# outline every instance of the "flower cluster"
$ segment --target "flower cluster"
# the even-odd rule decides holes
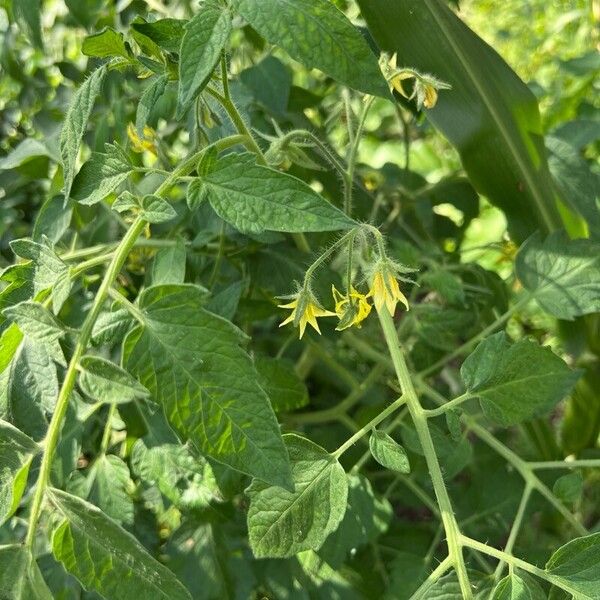
[[[372,309],[370,302],[371,298],[377,311],[387,310],[393,317],[399,301],[409,310],[408,300],[401,291],[398,280],[408,281],[399,274],[408,270],[383,257],[370,268],[370,288],[367,294],[359,292],[351,283],[344,295],[332,285],[332,292],[335,305],[334,311],[327,310],[321,305],[311,290],[309,285],[305,284],[297,293],[287,297],[291,302],[279,305],[279,308],[290,309],[291,313],[279,326],[283,326],[292,323],[299,328],[299,338],[303,336],[308,323],[320,334],[317,318],[322,317],[337,316],[339,320],[336,330],[341,331],[353,326],[361,327],[362,322],[368,317]]]

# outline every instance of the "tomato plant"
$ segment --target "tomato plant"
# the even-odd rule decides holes
[[[535,20],[560,19],[560,27],[535,29],[539,36],[564,35],[549,51],[532,49],[535,65],[520,64],[529,85],[466,22],[490,9],[484,0],[471,0],[466,10],[444,0],[173,0],[77,1],[3,0],[0,252],[0,597],[9,599],[86,598],[128,599],[321,598],[600,598],[599,432],[600,190],[598,106],[597,4],[580,1],[569,11],[532,2]],[[541,69],[556,58],[551,75]]]

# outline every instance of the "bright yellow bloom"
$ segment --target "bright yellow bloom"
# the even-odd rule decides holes
[[[292,311],[289,317],[280,324],[280,327],[293,322],[295,326],[298,326],[300,331],[299,338],[303,337],[307,324],[310,324],[320,335],[321,333],[317,321],[317,317],[336,316],[333,312],[323,309],[310,293],[307,298],[304,296],[305,292],[300,292],[297,298],[287,304],[277,306],[280,308],[291,309]]]
[[[146,125],[143,130],[143,137],[139,136],[136,128],[133,123],[129,123],[127,130],[128,137],[132,145],[132,149],[136,152],[141,153],[145,151],[150,152],[156,156],[157,152],[156,145],[154,141],[156,136],[155,131]]]
[[[386,269],[378,269],[374,274],[372,280],[371,289],[368,295],[373,297],[374,303],[377,311],[381,311],[384,305],[393,317],[398,301],[404,304],[408,311],[409,307],[408,301],[404,295],[400,290],[398,281],[394,275]]]
[[[341,331],[355,325],[360,328],[363,320],[367,318],[371,311],[371,306],[367,299],[367,295],[359,293],[352,285],[350,289],[350,293],[346,295],[342,294],[332,285],[332,291],[335,302],[335,312],[339,318],[339,323],[335,330]]]

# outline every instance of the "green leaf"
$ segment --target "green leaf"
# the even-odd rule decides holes
[[[152,264],[151,273],[151,280],[153,285],[168,284],[179,284],[184,283],[186,266],[186,250],[185,243],[179,237],[173,245],[160,249],[155,256]]]
[[[97,346],[100,345],[113,345],[118,343],[123,339],[133,323],[133,320],[129,312],[125,309],[117,309],[117,310],[102,312],[97,319],[92,332],[92,343]]]
[[[41,207],[36,219],[32,234],[34,241],[41,241],[45,235],[54,245],[58,242],[66,232],[70,226],[73,212],[73,203],[69,202],[65,203],[62,195],[50,196]]]
[[[330,0],[233,0],[233,6],[266,40],[283,48],[293,58],[309,68],[317,68],[343,84],[366,93],[389,98],[389,88],[380,71],[377,59],[358,30]]]
[[[292,176],[261,165],[254,164],[252,157],[247,154],[240,155],[231,154],[218,161],[214,169],[203,178],[203,185],[212,206],[218,215],[243,233],[260,233],[264,231],[299,232],[310,232],[329,231],[352,228],[356,223],[314,191],[304,182]]]
[[[553,493],[562,501],[570,504],[576,502],[581,496],[583,488],[583,477],[579,470],[562,476],[555,481],[553,487]]]
[[[544,592],[537,583],[536,581],[528,577],[521,577],[513,573],[506,577],[499,582],[493,593],[492,600],[546,600],[546,596]]]
[[[228,320],[232,320],[236,313],[245,286],[245,282],[241,280],[232,283],[212,296],[207,305],[207,310],[223,317]]]
[[[144,128],[148,123],[152,110],[165,91],[168,80],[164,74],[154,79],[150,85],[146,88],[139,101],[136,113],[136,129],[139,136],[142,137]]]
[[[22,166],[34,159],[41,157],[51,157],[50,149],[41,141],[31,138],[26,138],[5,156],[0,161],[0,170],[5,170],[14,169]]]
[[[380,499],[376,497],[368,479],[362,475],[348,475],[348,498],[346,511],[339,527],[330,534],[318,553],[332,568],[339,569],[342,565],[350,552],[372,542],[387,530],[393,515],[392,505],[385,499]]]
[[[131,479],[128,466],[116,455],[101,455],[93,464],[87,477],[87,481],[83,483],[86,489],[85,497],[96,506],[100,508],[104,513],[118,523],[131,526],[134,522],[134,507],[132,495],[135,485]]]
[[[33,295],[37,296],[41,291],[51,288],[53,309],[57,314],[70,292],[71,286],[68,266],[56,255],[48,239],[44,237],[40,243],[27,239],[13,240],[10,244],[11,248],[16,255],[32,261],[33,271]]]
[[[560,319],[571,320],[575,317],[600,311],[600,244],[584,239],[569,240],[564,233],[558,232],[542,240],[539,234],[534,235],[521,247],[516,260],[516,274],[525,288],[532,293],[542,309]]]
[[[62,366],[66,365],[62,351],[58,341],[65,333],[63,325],[41,304],[30,301],[26,301],[17,304],[4,310],[3,313],[7,318],[16,323],[23,334],[44,344],[49,354]]]
[[[309,549],[318,550],[331,532],[336,530],[345,514],[348,492],[348,484],[344,470],[336,459],[319,446],[308,440],[293,434],[284,435],[292,467],[293,491],[271,486],[255,479],[247,490],[250,501],[248,513],[249,543],[256,558],[274,557],[279,558],[289,557]]]
[[[111,600],[127,600],[133,597],[172,600],[191,600],[189,593],[168,569],[149,555],[139,542],[130,534],[105,515],[95,506],[67,493],[52,488],[49,492],[50,500],[63,519],[52,534],[52,551],[57,560],[88,589],[92,589]]]
[[[266,395],[259,385],[250,357],[239,346],[246,336],[232,324],[204,310],[204,291],[194,286],[155,286],[144,291],[139,302],[145,322],[128,334],[124,344],[124,366],[146,386],[163,409],[172,427],[184,439],[189,439],[203,453],[235,469],[276,485],[289,485],[290,473],[287,455],[275,417]]]
[[[489,418],[504,426],[509,426],[548,412],[571,391],[582,373],[571,370],[566,363],[549,349],[529,340],[523,339],[511,345],[502,331],[481,342],[463,364],[461,370],[461,376],[468,390],[472,395],[480,398],[482,410]]]
[[[533,94],[497,53],[462,22],[443,0],[359,0],[358,2],[369,29],[380,49],[390,55],[397,54],[397,65],[413,67],[422,73],[430,73],[451,85],[453,89],[441,91],[435,108],[426,111],[427,117],[459,151],[464,167],[476,189],[505,212],[513,238],[521,241],[539,229],[548,231],[561,225],[545,155],[543,132],[536,99]]]
[[[305,384],[296,373],[293,364],[283,360],[258,355],[255,359],[255,366],[259,376],[258,381],[267,394],[276,413],[289,412],[306,406],[309,402],[308,391]]]
[[[108,195],[116,191],[122,183],[126,181],[128,177],[134,170],[124,150],[116,144],[105,144],[106,153],[93,152],[89,160],[84,164],[74,180],[71,192],[71,196],[81,204],[90,205],[98,203]]]
[[[136,398],[143,398],[149,395],[149,391],[128,373],[113,363],[102,358],[94,356],[83,356],[79,363],[80,369],[79,384],[83,392],[94,400],[105,403],[124,403],[129,402]]]
[[[250,89],[256,101],[277,115],[285,115],[287,109],[292,83],[292,74],[289,68],[276,57],[269,55],[255,65],[240,72],[240,79],[246,88]]]
[[[165,200],[156,195],[146,195],[142,200],[142,208],[140,214],[140,216],[150,223],[156,224],[171,220],[177,216],[177,213],[173,207]]]
[[[41,439],[45,435],[47,424],[45,413],[51,413],[54,408],[59,389],[56,367],[43,345],[25,338],[22,343],[12,362],[8,376],[7,393],[7,406],[9,420],[20,429],[35,439]]]
[[[213,0],[207,0],[201,7],[199,12],[186,24],[180,50],[177,118],[181,119],[187,110],[206,84],[229,38],[231,30],[231,18],[229,12]]]
[[[80,145],[86,130],[88,120],[96,98],[100,92],[107,70],[106,66],[101,66],[92,73],[74,94],[73,99],[66,115],[60,137],[60,149],[62,160],[64,176],[64,195],[67,200],[70,196],[75,172],[75,168]]]
[[[30,438],[9,423],[0,419],[0,526],[16,511],[24,491],[31,462],[33,458],[40,450],[37,444]]]
[[[551,575],[558,578],[563,586],[579,600],[598,600],[600,587],[600,562],[598,558],[600,551],[600,532],[591,535],[575,539],[558,549],[551,557],[546,565],[546,571]]]
[[[28,549],[24,545],[16,545],[0,546],[0,598],[8,600],[53,600],[53,596],[45,582],[35,560]]]
[[[150,39],[163,49],[173,53],[178,53],[180,50],[186,22],[182,20],[167,18],[148,23],[144,22],[140,23],[133,23],[132,28]]]
[[[577,149],[570,144],[556,137],[548,137],[546,140],[549,168],[561,194],[562,199],[585,219],[589,228],[592,239],[600,240],[600,212],[598,203],[600,199],[600,176],[597,171],[593,171]]]
[[[122,33],[118,32],[111,27],[105,27],[102,31],[86,37],[83,42],[81,52],[87,56],[103,58],[119,56],[129,60],[132,56],[127,44]]]
[[[135,209],[140,209],[140,199],[139,199],[127,190],[124,190],[111,205],[111,209],[121,214],[122,213]]]
[[[410,466],[408,458],[402,446],[397,443],[393,438],[383,431],[378,430],[374,430],[369,439],[369,446],[372,456],[379,464],[388,469],[406,474],[410,473]]]
[[[12,2],[12,8],[14,17],[17,22],[22,27],[29,38],[34,45],[39,48],[44,48],[41,25],[41,16],[42,12],[41,5],[41,0],[16,0]]]

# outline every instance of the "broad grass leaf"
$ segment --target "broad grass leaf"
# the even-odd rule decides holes
[[[502,331],[481,342],[463,364],[461,370],[461,376],[469,392],[480,398],[482,409],[489,418],[504,426],[513,425],[548,412],[572,390],[582,372],[571,370],[565,362],[547,348],[525,338],[511,345]]]
[[[533,294],[537,302],[543,310],[560,319],[571,320],[575,317],[600,311],[600,244],[587,239],[569,240],[564,232],[557,232],[543,240],[539,234],[533,235],[521,248],[517,256],[515,269],[517,276],[525,288]]]
[[[186,111],[206,84],[229,38],[231,30],[231,17],[228,11],[213,0],[205,1],[194,17],[186,24],[180,50],[177,118],[182,118]]]
[[[256,558],[288,558],[305,550],[319,550],[329,534],[337,529],[345,514],[348,494],[348,484],[345,472],[336,459],[319,446],[304,438],[293,434],[284,435],[292,467],[293,491],[269,485],[255,479],[247,490],[250,501],[248,513],[249,543]]]
[[[70,196],[75,173],[75,169],[80,145],[86,130],[87,124],[95,101],[100,92],[107,70],[107,66],[101,66],[91,74],[75,93],[66,115],[60,137],[60,148],[64,177],[64,194],[67,200]]]
[[[359,31],[335,5],[328,0],[233,0],[233,7],[268,41],[281,47],[293,58],[309,68],[317,68],[343,84],[368,94],[389,98],[389,88],[380,71],[377,59]]]
[[[554,552],[546,565],[546,571],[554,577],[559,578],[563,586],[579,600],[598,600],[600,596],[600,562],[598,558],[600,551],[600,532],[572,540]]]
[[[52,551],[57,560],[88,589],[94,590],[110,600],[129,600],[134,597],[170,600],[191,600],[190,594],[169,570],[150,555],[136,539],[93,505],[63,491],[51,489],[49,493],[50,500],[63,520],[52,532]]]
[[[53,596],[45,582],[35,560],[28,549],[24,545],[14,545],[0,546],[0,598],[8,600],[52,600]]]
[[[436,107],[427,111],[427,117],[459,151],[462,162],[475,188],[506,214],[511,232],[516,239],[521,241],[539,229],[548,231],[561,225],[545,154],[542,126],[536,98],[528,87],[495,51],[462,22],[443,0],[359,0],[359,5],[368,27],[380,49],[390,55],[397,54],[396,65],[413,67],[422,73],[430,73],[451,85],[453,89],[441,91]]]
[[[203,189],[216,213],[222,218],[243,233],[260,233],[264,231],[297,232],[314,232],[339,230],[352,228],[356,223],[317,193],[304,182],[292,176],[261,165],[257,165],[248,154],[232,154],[218,161],[213,170],[203,178]]]
[[[145,321],[128,334],[124,344],[124,366],[148,388],[156,401],[161,405],[170,424],[183,440],[189,440],[204,454],[235,469],[276,485],[290,486],[290,471],[287,454],[275,416],[248,354],[240,347],[245,335],[231,323],[205,310],[205,291],[190,285],[175,286],[155,286],[144,291],[139,303]]]
[[[0,525],[4,523],[15,511],[21,499],[27,480],[30,465],[33,458],[40,450],[37,444],[29,437],[6,421],[0,420]]]

